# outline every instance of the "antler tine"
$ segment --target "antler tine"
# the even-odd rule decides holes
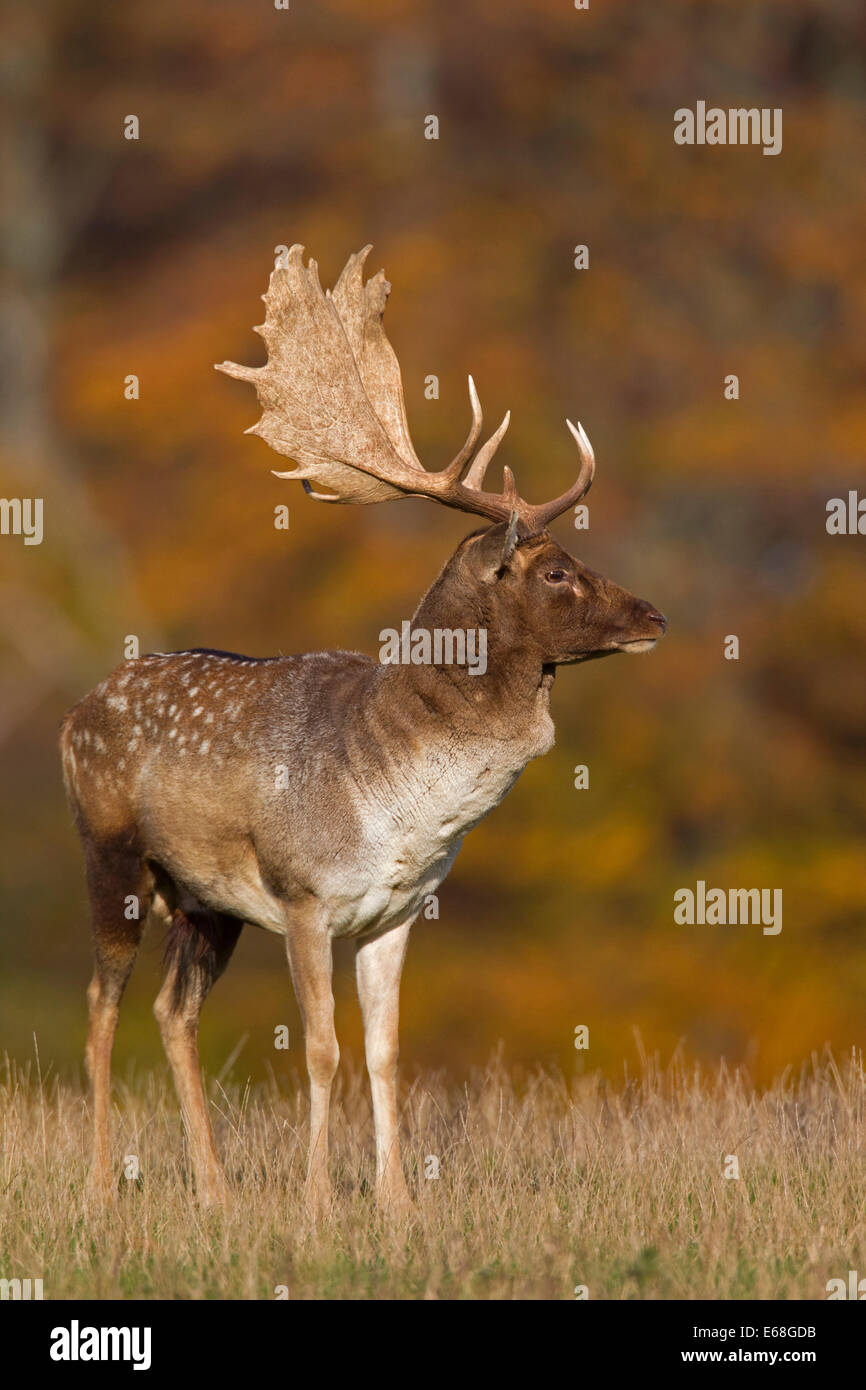
[[[578,477],[572,487],[551,502],[534,505],[524,504],[523,517],[536,531],[544,530],[550,522],[576,504],[590,489],[595,473],[595,455],[589,439],[580,423],[576,426],[569,420],[565,421],[577,445],[581,465]]]
[[[472,421],[466,440],[458,453],[447,467],[443,470],[443,474],[447,479],[455,481],[459,479],[468,461],[472,458],[483,424],[483,416],[480,401],[471,373],[468,377],[468,384],[472,415]]]
[[[504,486],[503,497],[510,513],[517,513],[519,518],[520,508],[524,505],[518,493],[516,483],[511,469],[506,465],[503,469]]]
[[[510,421],[510,411],[507,411],[500,425],[496,431],[481,448],[472,463],[463,481],[465,486],[477,490],[481,490],[486,470],[504,435],[508,428]]]

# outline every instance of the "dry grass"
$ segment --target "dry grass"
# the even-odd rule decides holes
[[[0,1092],[2,1119],[0,1277],[43,1277],[45,1298],[273,1298],[276,1285],[287,1285],[292,1298],[571,1298],[582,1283],[592,1298],[824,1298],[826,1280],[866,1268],[864,1156],[866,1145],[866,1079],[860,1059],[839,1068],[830,1056],[758,1093],[741,1074],[699,1072],[676,1057],[666,1070],[646,1061],[641,1076],[611,1087],[596,1075],[566,1080],[550,1073],[515,1079],[497,1060],[461,1088],[435,1075],[420,1076],[406,1091],[404,1109],[405,1159],[418,1211],[407,1225],[392,1225],[376,1211],[371,1195],[371,1113],[363,1073],[344,1071],[334,1110],[332,1172],[337,1187],[333,1215],[317,1227],[308,1223],[301,1206],[306,1104],[302,1090],[271,1083],[255,1092],[211,1082],[217,1138],[237,1199],[227,1212],[203,1213],[190,1192],[176,1106],[167,1079],[162,1073],[116,1085],[114,1152],[139,1155],[140,1182],[120,1181],[117,1205],[105,1212],[93,1205],[86,1189],[88,1116],[84,1093],[62,1082],[40,1085],[36,1068],[8,1068]],[[725,1180],[722,1165],[726,1154],[738,1155],[741,1180]],[[439,1158],[439,1181],[424,1179],[424,1157]]]

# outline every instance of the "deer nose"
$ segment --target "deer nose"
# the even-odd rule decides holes
[[[663,633],[666,629],[667,623],[665,616],[646,600],[640,602],[639,608],[643,616],[650,622],[658,625]]]

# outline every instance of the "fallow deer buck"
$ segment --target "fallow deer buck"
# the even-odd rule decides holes
[[[332,992],[332,941],[353,937],[376,1134],[378,1193],[384,1203],[402,1207],[408,1196],[399,1156],[396,1081],[399,982],[411,925],[425,898],[445,879],[466,833],[500,802],[530,760],[548,752],[555,736],[548,705],[557,666],[651,648],[667,624],[660,612],[566,554],[546,528],[586,494],[594,475],[594,455],[583,429],[569,424],[581,460],[577,481],[554,501],[532,506],[522,499],[506,466],[502,493],[483,491],[484,476],[510,417],[476,453],[483,414],[470,376],[472,423],[466,442],[447,468],[428,473],[417,459],[408,433],[399,366],[381,323],[390,287],[381,272],[363,283],[366,249],[349,259],[333,292],[322,293],[315,263],[296,245],[270,278],[263,335],[269,360],[259,369],[224,363],[218,369],[255,385],[264,414],[252,430],[297,465],[291,473],[317,501],[364,504],[422,496],[493,523],[466,536],[417,607],[411,630],[485,630],[489,665],[483,674],[459,664],[383,664],[358,653],[334,652],[254,659],[207,649],[146,656],[123,664],[67,715],[60,733],[66,785],[83,843],[92,909],[95,970],[88,992],[90,1017],[86,1056],[94,1100],[94,1177],[104,1185],[109,1179],[109,1071],[119,1003],[134,962],[148,911],[169,923],[165,979],[154,1005],[181,1105],[199,1199],[211,1201],[226,1195],[200,1076],[196,1029],[203,1000],[227,964],[245,922],[284,936],[303,1023],[311,1102],[307,1199],[318,1210],[328,1199],[327,1152],[329,1100],[339,1055]],[[137,919],[124,910],[132,896],[140,903]]]

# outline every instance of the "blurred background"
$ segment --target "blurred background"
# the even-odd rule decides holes
[[[512,426],[500,453],[530,501],[554,496],[574,477],[575,456],[563,417],[583,420],[599,458],[588,532],[559,521],[556,535],[593,567],[662,607],[671,626],[655,654],[562,672],[553,693],[557,747],[528,769],[504,803],[471,835],[440,893],[440,920],[417,923],[403,983],[403,1066],[445,1065],[458,1075],[501,1044],[512,1062],[621,1070],[639,1032],[646,1050],[747,1063],[761,1080],[829,1043],[842,1054],[866,1035],[864,538],[826,535],[826,500],[864,485],[866,22],[859,0],[610,0],[579,12],[566,0],[435,5],[432,0],[292,0],[288,11],[240,0],[109,6],[84,0],[36,6],[12,0],[2,23],[0,446],[3,496],[44,497],[43,545],[0,536],[0,736],[2,740],[0,1044],[14,1056],[30,1056],[36,1031],[43,1067],[71,1073],[82,1057],[90,940],[80,852],[62,792],[55,731],[63,712],[120,661],[127,633],[146,650],[207,646],[262,655],[340,646],[377,654],[379,630],[405,619],[471,523],[421,501],[369,508],[320,508],[268,470],[287,465],[242,431],[258,417],[253,391],[212,371],[216,361],[262,362],[260,301],[278,246],[302,241],[331,285],[348,254],[370,240],[394,287],[385,323],[400,360],[415,449],[430,468],[449,460],[468,429],[467,372],[474,373],[490,428],[511,408]],[[302,1064],[298,1018],[280,940],[249,929],[202,1016],[204,1062],[251,1075]],[[698,102],[783,109],[783,152],[674,145],[673,111]],[[700,878],[712,886],[782,888],[784,930],[675,925],[672,894]],[[147,937],[122,1010],[116,1055],[121,1067],[162,1060],[152,1015],[162,941]],[[361,1055],[351,952],[338,952],[335,984],[341,1041]],[[291,1027],[291,1052],[273,1052],[276,1023]],[[590,1052],[573,1050],[575,1025],[589,1026]],[[274,530],[273,508],[289,503],[290,530]],[[726,635],[740,636],[740,661],[723,659]],[[590,789],[574,790],[575,765],[589,765]],[[728,373],[740,377],[740,400],[723,398]],[[128,114],[140,119],[139,141],[122,138]],[[574,269],[574,246],[589,246],[589,269]],[[429,114],[439,116],[439,140],[423,138]],[[128,375],[140,378],[140,399],[124,399]]]

